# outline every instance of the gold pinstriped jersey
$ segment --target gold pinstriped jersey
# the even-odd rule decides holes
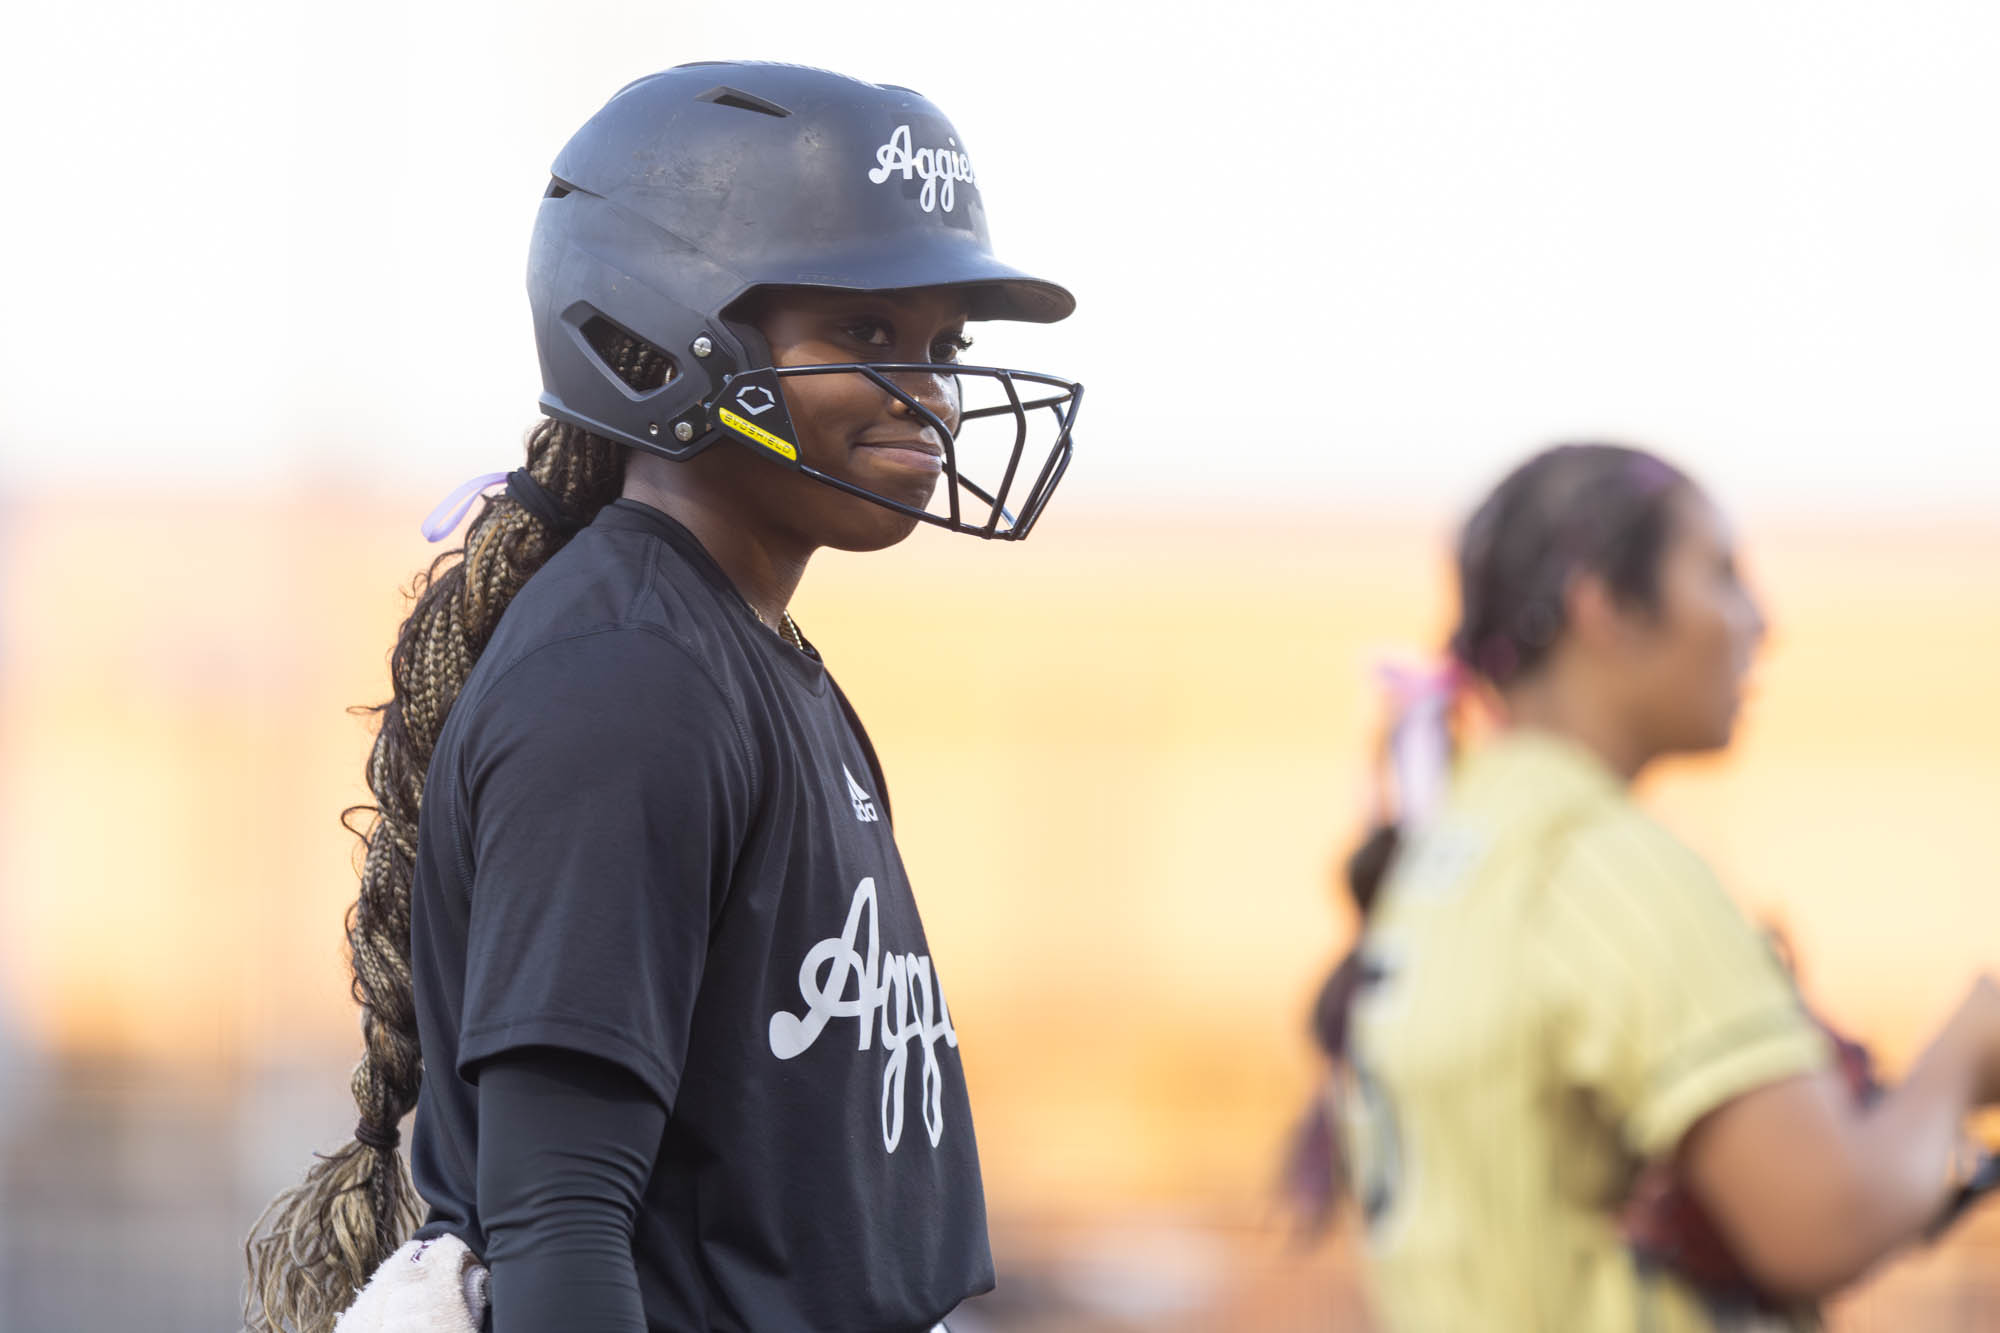
[[[1442,810],[1400,855],[1362,941],[1371,978],[1354,1010],[1343,1120],[1366,1229],[1378,1314],[1392,1333],[1547,1333],[1552,1330],[1703,1330],[1791,1326],[1734,1322],[1702,1307],[1677,1280],[1635,1265],[1614,1220],[1641,1164],[1669,1152],[1698,1118],[1743,1091],[1828,1065],[1832,1052],[1762,940],[1699,859],[1635,807],[1613,775],[1584,751],[1548,735],[1514,731],[1463,763]]]

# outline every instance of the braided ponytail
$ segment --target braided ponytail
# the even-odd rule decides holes
[[[278,1195],[261,1215],[245,1245],[249,1274],[244,1317],[248,1333],[328,1333],[356,1292],[417,1226],[422,1210],[397,1144],[400,1121],[415,1107],[422,1074],[410,963],[411,891],[424,779],[446,716],[504,612],[525,582],[567,541],[567,534],[505,493],[488,499],[467,532],[464,548],[441,555],[413,584],[414,607],[400,629],[390,657],[393,697],[377,708],[381,722],[366,770],[375,806],[355,808],[342,817],[366,844],[358,899],[346,915],[355,1000],[361,1005],[364,1052],[350,1083],[360,1116],[353,1139],[315,1161],[301,1183]],[[622,447],[569,424],[544,419],[529,436],[527,470],[574,522],[587,523],[622,491],[626,455]],[[603,352],[629,384],[657,387],[670,373],[664,355],[647,345],[623,338]],[[361,829],[349,822],[354,815],[372,816]]]

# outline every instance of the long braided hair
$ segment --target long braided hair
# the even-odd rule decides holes
[[[420,1203],[397,1145],[399,1123],[416,1105],[422,1072],[411,972],[411,891],[424,782],[434,746],[450,709],[508,605],[531,576],[569,539],[566,533],[504,493],[488,499],[468,530],[463,548],[441,555],[412,585],[414,604],[389,655],[393,698],[374,709],[381,719],[365,774],[376,804],[348,810],[342,819],[365,843],[358,899],[345,915],[355,1000],[361,1005],[364,1052],[350,1083],[360,1116],[354,1137],[330,1153],[318,1154],[302,1182],[277,1196],[257,1221],[245,1245],[249,1272],[244,1314],[248,1333],[327,1333],[377,1266],[400,1246],[420,1221]],[[568,423],[544,419],[527,438],[527,472],[553,496],[569,521],[585,525],[623,490],[626,449]],[[658,388],[672,373],[667,357],[648,344],[608,332],[597,350],[634,389]]]

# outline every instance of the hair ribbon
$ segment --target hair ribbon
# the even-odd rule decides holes
[[[1453,661],[1431,666],[1381,661],[1376,667],[1375,676],[1389,696],[1393,719],[1388,740],[1390,769],[1396,794],[1396,824],[1405,832],[1427,821],[1442,803],[1449,782],[1453,751],[1450,716],[1465,682],[1465,671]]]
[[[435,543],[444,539],[458,527],[477,498],[486,490],[507,481],[508,474],[504,471],[481,474],[466,481],[452,491],[433,509],[423,522],[420,531],[427,541]]]

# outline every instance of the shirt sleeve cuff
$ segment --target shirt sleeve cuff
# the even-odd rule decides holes
[[[1824,1033],[1798,1010],[1789,1007],[1709,1034],[1698,1046],[1663,1064],[1652,1077],[1647,1096],[1628,1119],[1627,1140],[1637,1153],[1648,1159],[1667,1155],[1700,1118],[1738,1096],[1764,1085],[1828,1067],[1832,1059],[1831,1045]]]
[[[613,1030],[583,1020],[541,1017],[488,1024],[462,1034],[457,1071],[460,1078],[476,1083],[476,1068],[481,1062],[510,1051],[540,1046],[580,1053],[612,1062],[632,1072],[670,1113],[673,1108],[679,1078],[656,1055]]]

